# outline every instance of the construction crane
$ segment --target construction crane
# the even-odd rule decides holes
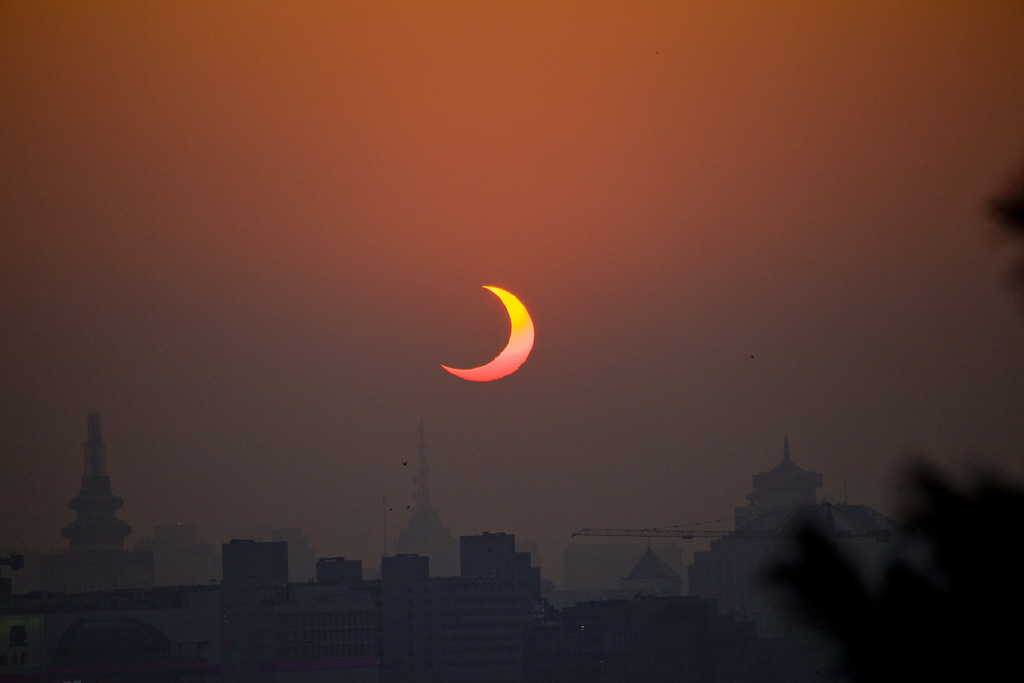
[[[727,536],[750,537],[774,537],[786,533],[778,530],[742,531],[720,530],[690,530],[667,528],[639,529],[603,529],[585,528],[572,533],[572,537],[583,536],[616,537],[671,538],[689,539],[700,538],[719,538]]]
[[[688,529],[677,526],[656,528],[632,529],[585,528],[572,533],[572,537],[582,536],[613,537],[666,538],[686,539],[731,537],[736,538],[764,538],[796,536],[804,525],[792,522],[799,521],[794,515],[808,508],[799,507],[785,512],[790,513],[774,529],[744,529],[736,530],[704,529]],[[833,517],[833,506],[829,501],[825,501],[815,507],[825,512],[824,530],[827,535],[834,538],[874,537],[879,541],[889,541],[891,533],[891,529],[879,529],[859,530],[837,529],[837,525]]]
[[[644,529],[582,529],[572,533],[572,537],[582,536],[601,537],[676,538],[686,540],[701,538],[721,538],[725,537],[740,538],[767,538],[796,537],[799,532],[799,528],[784,527],[771,530],[690,530],[666,528]],[[833,529],[825,532],[832,538],[850,538],[873,537],[880,542],[890,541],[892,531],[888,529],[879,529],[860,531],[838,530]]]
[[[19,554],[11,554],[6,557],[0,557],[0,566],[10,566],[11,570],[18,570],[24,567],[24,556]]]

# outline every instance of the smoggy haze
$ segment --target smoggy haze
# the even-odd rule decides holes
[[[949,465],[981,461],[1012,468],[1024,449],[1024,322],[999,279],[1006,260],[984,206],[1024,156],[1024,5],[1017,3],[523,3],[4,3],[0,4],[0,391],[0,546],[58,548],[81,471],[86,412],[101,412],[113,487],[138,538],[160,523],[196,522],[207,539],[241,525],[298,526],[313,537],[318,555],[344,555],[376,564],[381,552],[381,498],[411,504],[418,423],[425,422],[433,501],[455,534],[504,531],[538,541],[547,576],[574,528],[639,527],[728,519],[750,489],[750,475],[777,464],[786,432],[797,464],[825,475],[823,494],[898,512],[892,480],[909,449],[923,449]],[[518,373],[489,385],[459,381],[440,366],[471,367],[493,358],[507,339],[507,317],[482,284],[507,288],[527,305],[536,326],[536,348]],[[400,510],[387,519],[392,537],[405,521]]]

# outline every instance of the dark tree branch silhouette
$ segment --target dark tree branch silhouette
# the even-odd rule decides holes
[[[1017,256],[1008,273],[1008,282],[1011,288],[1015,291],[1023,308],[1024,306],[1024,162],[1021,167],[1008,183],[1005,190],[991,201],[991,210],[994,217],[1000,224],[1009,238],[1019,243],[1021,251]]]
[[[914,542],[888,564],[881,579],[873,582],[822,531],[809,527],[800,531],[796,556],[771,568],[767,576],[811,626],[841,645],[843,673],[854,681],[996,680],[1016,669],[1021,636],[1020,616],[1024,611],[1024,581],[1018,545],[1024,521],[1024,488],[1004,482],[996,475],[976,475],[972,484],[960,487],[928,465],[918,465],[907,475],[915,502],[908,511],[907,530]],[[1007,189],[990,203],[992,211],[1009,238],[1022,249],[1009,272],[1011,289],[1024,306],[1024,164]]]
[[[1024,584],[1020,579],[1021,561],[1016,543],[1024,516],[1024,491],[984,475],[968,488],[958,488],[935,470],[919,465],[910,476],[918,501],[908,518],[908,532],[926,553],[924,557],[914,553],[891,561],[880,581],[872,584],[823,532],[807,527],[800,533],[796,558],[771,568],[769,579],[788,593],[808,624],[840,643],[844,657],[843,672],[856,681],[961,680],[987,680],[1008,669],[1016,659],[1021,629],[1015,617],[1024,606]]]

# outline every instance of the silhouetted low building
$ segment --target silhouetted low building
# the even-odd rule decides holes
[[[372,591],[340,584],[295,583],[289,585],[285,600],[258,605],[258,680],[270,682],[280,681],[369,683],[378,681],[380,638],[379,611]]]
[[[26,651],[31,652],[31,667],[7,668],[0,672],[0,681],[151,681],[171,683],[201,681],[214,670],[220,658],[221,628],[221,606],[217,586],[71,594],[34,593],[15,597],[0,608],[0,625],[5,626],[4,641],[19,626]],[[17,678],[5,678],[16,672]]]
[[[215,545],[199,540],[197,526],[193,524],[181,524],[157,525],[151,537],[141,539],[132,546],[135,551],[152,552],[154,559],[154,586],[164,586],[204,585],[219,577],[220,569]]]
[[[284,543],[235,542],[223,545],[225,581],[220,585],[175,587],[82,594],[38,593],[13,597],[0,603],[0,635],[16,649],[0,665],[0,680],[49,682],[56,680],[107,681],[154,681],[158,683],[195,683],[210,679],[225,683],[375,683],[379,680],[380,612],[372,585],[357,583],[287,583],[287,549]]]
[[[758,648],[753,625],[719,616],[713,602],[690,597],[664,597],[642,596],[634,600],[588,602],[564,609],[559,615],[540,620],[529,633],[526,649],[526,680],[532,683],[589,683],[594,680],[615,683],[649,683],[675,681],[698,683],[748,682],[756,679]]]
[[[237,539],[222,545],[222,583],[226,586],[242,588],[270,588],[283,586],[288,583],[288,550],[286,542],[259,542],[249,539]]]
[[[78,676],[87,670],[95,680],[125,680],[131,677],[144,678],[149,683],[174,683],[205,673],[206,666],[201,662],[183,660],[178,648],[160,631],[148,623],[134,619],[115,618],[111,619],[81,619],[71,624],[63,633],[55,651],[53,665],[49,674]]]
[[[289,556],[288,543],[234,540],[222,547],[224,576],[221,586],[223,621],[223,670],[231,681],[376,681],[379,662],[379,614],[375,598],[360,582],[287,583]],[[349,576],[354,579],[353,571],[361,571],[361,563],[354,563],[356,567],[349,566]]]
[[[354,587],[361,585],[363,581],[362,564],[361,560],[347,560],[343,557],[320,558],[316,564],[316,583],[321,584],[340,584]]]

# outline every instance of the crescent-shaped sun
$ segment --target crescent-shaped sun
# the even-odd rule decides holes
[[[534,325],[528,311],[516,296],[498,287],[484,286],[501,300],[507,311],[511,325],[509,340],[503,351],[489,363],[478,367],[467,369],[457,369],[442,365],[441,367],[450,373],[465,380],[482,382],[495,380],[506,376],[516,371],[525,361],[531,352],[534,342]]]

